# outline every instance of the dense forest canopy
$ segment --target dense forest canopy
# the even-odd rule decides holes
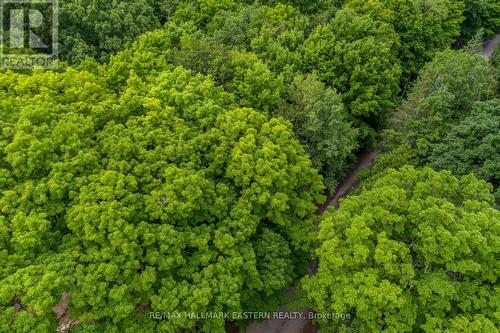
[[[301,305],[318,312],[351,313],[349,321],[318,320],[321,332],[495,332],[500,325],[498,314],[500,214],[500,50],[486,60],[480,53],[483,41],[500,32],[499,1],[455,0],[287,0],[112,0],[59,0],[59,61],[55,70],[38,68],[16,71],[0,69],[0,332],[207,332],[244,331],[249,322],[236,318],[201,319],[196,316],[153,320],[149,313],[240,313],[246,311],[275,311],[288,302],[286,288],[295,288]],[[341,201],[340,209],[318,216],[318,208],[343,180],[364,151],[382,152],[356,192]],[[308,264],[317,259],[318,271],[309,277]]]
[[[234,106],[234,97],[215,86],[212,80],[176,67],[148,80],[132,75],[116,94],[106,89],[104,77],[69,69],[61,73],[35,72],[31,75],[3,74],[1,88],[4,105],[17,108],[17,115],[4,125],[1,139],[3,156],[1,189],[2,253],[1,298],[3,302],[2,329],[43,331],[55,323],[50,311],[63,291],[71,290],[74,316],[103,323],[117,319],[121,331],[155,324],[135,310],[141,304],[164,311],[191,311],[250,310],[261,297],[268,303],[301,273],[299,259],[308,259],[311,251],[315,205],[321,202],[322,181],[286,121],[268,117],[253,110]],[[201,329],[215,331],[224,329],[224,321],[199,323],[186,321],[160,323],[158,330]],[[16,298],[27,310],[16,313],[7,305]],[[55,281],[49,281],[62,268],[66,274]],[[35,309],[36,315],[29,314],[28,309]]]
[[[494,332],[498,324],[496,316],[498,292],[497,284],[498,270],[500,212],[492,208],[491,185],[476,179],[471,175],[457,179],[448,171],[436,172],[429,168],[419,170],[406,166],[397,171],[391,168],[382,176],[366,185],[360,193],[344,200],[340,210],[328,215],[323,219],[319,236],[322,246],[316,251],[320,262],[318,274],[304,280],[304,288],[314,308],[321,312],[355,313],[353,320],[349,322],[330,320],[321,322],[325,332],[383,332],[387,331],[408,332]]]
[[[398,131],[390,134],[388,139],[395,148],[378,161],[374,171],[383,170],[388,167],[398,168],[405,164],[420,166],[429,165],[437,169],[451,170],[457,177],[471,173],[491,183],[494,187],[497,204],[500,204],[499,180],[500,170],[500,146],[499,142],[500,128],[498,121],[500,101],[498,97],[498,70],[478,54],[470,54],[464,51],[449,50],[438,54],[434,60],[426,65],[400,109],[401,118],[397,120]]]

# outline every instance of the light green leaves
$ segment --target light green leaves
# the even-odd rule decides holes
[[[282,119],[273,119],[252,109],[232,107],[233,96],[216,87],[212,80],[180,68],[170,71],[158,66],[159,75],[122,71],[129,76],[116,85],[108,85],[120,66],[118,57],[109,69],[101,68],[103,78],[71,70],[60,73],[35,73],[30,78],[10,73],[3,75],[15,83],[4,92],[18,100],[9,102],[21,111],[14,123],[2,126],[3,168],[7,177],[0,188],[0,261],[4,267],[0,272],[1,318],[10,317],[5,328],[12,331],[35,330],[42,332],[53,330],[57,324],[50,311],[63,292],[71,292],[71,317],[82,323],[79,328],[123,330],[141,326],[171,332],[182,330],[223,332],[226,320],[200,321],[196,317],[154,322],[138,309],[177,312],[241,311],[253,307],[255,299],[274,305],[281,296],[281,291],[303,273],[296,258],[309,257],[314,239],[314,212],[322,197],[322,182],[300,144],[293,136],[290,124]],[[48,292],[40,293],[41,287],[60,264],[60,256],[71,258],[71,265]],[[52,95],[58,80],[72,87],[71,75],[86,79],[84,91]],[[35,281],[43,265],[48,265],[45,279]],[[22,302],[20,313],[13,315],[12,309],[16,302]],[[259,84],[251,75],[248,82]]]
[[[303,284],[307,297],[317,312],[350,312],[353,317],[353,321],[325,320],[319,323],[326,329],[352,331],[387,331],[410,332],[420,329],[427,331],[432,327],[452,327],[463,320],[464,325],[484,325],[485,330],[499,324],[495,314],[495,293],[492,289],[498,278],[498,240],[500,236],[500,212],[491,208],[493,200],[488,184],[471,176],[456,179],[448,171],[436,172],[429,168],[418,170],[411,167],[405,167],[400,170],[389,169],[386,173],[370,182],[357,194],[343,200],[340,210],[328,214],[324,217],[319,235],[321,245],[317,252],[319,259],[319,269],[317,275],[303,279]]]

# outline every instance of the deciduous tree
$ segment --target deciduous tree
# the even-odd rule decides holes
[[[456,175],[464,175],[470,173],[476,174],[476,176],[489,182],[493,185],[496,191],[495,195],[498,203],[500,202],[500,100],[494,99],[487,102],[482,102],[475,105],[471,115],[459,123],[453,126],[443,139],[439,143],[432,145],[430,155],[428,159],[431,166],[438,169],[443,169],[452,171]]]
[[[418,170],[411,167],[405,167],[398,171],[390,169],[382,176],[366,184],[359,194],[348,197],[342,201],[340,210],[327,214],[322,221],[319,237],[321,244],[318,250],[319,268],[315,276],[304,278],[303,287],[314,310],[323,313],[350,313],[351,320],[332,319],[319,321],[323,332],[381,332],[386,331],[409,332],[419,331],[428,332],[496,332],[500,323],[496,312],[498,293],[499,263],[497,259],[499,252],[498,243],[500,235],[500,212],[492,208],[491,185],[470,175],[457,179],[448,171],[436,172],[429,168]]]
[[[306,149],[316,168],[325,177],[324,182],[330,190],[334,190],[339,181],[343,177],[354,158],[354,153],[358,146],[357,140],[358,130],[352,126],[339,94],[333,89],[327,87],[313,75],[309,75],[304,77],[300,76],[295,79],[287,93],[287,103],[283,105],[279,114],[292,121],[294,128],[294,132]]]
[[[341,95],[344,103],[355,121],[355,125],[361,128],[361,136],[366,139],[373,138],[374,131],[383,127],[391,110],[395,105],[396,96],[399,90],[400,66],[394,51],[398,44],[398,38],[391,24],[379,19],[372,14],[367,14],[345,5],[336,15],[335,19],[330,24],[317,27],[305,42],[304,51],[306,71],[317,71],[318,76],[329,86],[336,88]],[[382,16],[384,12],[383,6],[379,6]]]
[[[97,69],[98,75],[72,69],[58,73],[37,71],[31,75],[1,74],[0,94],[6,97],[1,104],[2,110],[14,110],[18,116],[0,121],[1,165],[0,172],[0,330],[14,332],[54,332],[58,323],[52,311],[64,292],[72,294],[68,313],[82,331],[147,331],[178,332],[182,330],[224,332],[225,319],[202,320],[185,316],[167,321],[153,321],[149,315],[150,311],[189,313],[256,310],[256,304],[274,307],[287,287],[305,271],[304,263],[311,254],[316,206],[322,199],[322,182],[299,142],[295,139],[289,121],[271,118],[250,108],[239,108],[234,105],[234,98],[202,75],[194,75],[182,68],[158,70],[157,75],[140,75],[131,71],[125,83],[110,86],[110,78],[135,63],[118,64],[120,59],[127,59],[126,54],[118,56],[110,67]]]

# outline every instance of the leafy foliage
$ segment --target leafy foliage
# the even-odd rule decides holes
[[[305,147],[324,177],[326,186],[333,187],[350,163],[355,149],[374,146],[379,131],[387,125],[387,121],[398,100],[401,72],[405,75],[405,83],[437,51],[448,47],[457,34],[460,21],[460,4],[450,0],[430,4],[372,0],[368,2],[359,1],[319,2],[312,3],[291,1],[284,3],[268,1],[263,4],[251,1],[226,1],[218,2],[198,0],[177,2],[168,22],[161,30],[140,38],[141,43],[137,57],[132,51],[127,57],[140,68],[142,76],[155,63],[164,62],[161,66],[181,66],[211,77],[227,91],[232,93],[240,106],[250,107],[273,116],[282,116],[294,123],[295,133]],[[306,134],[297,120],[305,110],[312,113],[304,117],[311,119],[315,117],[313,108],[299,108],[290,93],[294,91],[298,78],[313,75],[320,79],[327,88],[337,92],[348,115],[340,117],[358,131],[356,137],[342,130],[345,148],[340,148],[330,130],[324,129],[321,122],[309,122],[307,131],[316,135]],[[331,107],[330,117],[336,115],[337,100]],[[338,123],[330,129],[336,130],[343,126]],[[328,117],[324,110],[322,118]]]
[[[435,168],[450,170],[456,175],[463,175],[472,173],[492,184],[496,190],[496,194],[497,202],[500,202],[500,99],[496,99],[483,103],[479,103],[475,106],[471,115],[456,125],[452,127],[443,140],[433,146],[429,158],[429,164]]]
[[[398,91],[400,70],[397,59],[393,51],[397,44],[397,37],[391,25],[379,20],[374,19],[375,15],[361,12],[351,7],[347,6],[339,10],[331,24],[319,26],[314,30],[305,43],[305,64],[309,70],[317,70],[320,78],[340,92],[349,112],[361,127],[361,135],[365,138],[372,136],[371,128],[380,129],[385,122],[391,108],[395,106],[395,98]],[[379,5],[380,13],[376,13],[384,16],[384,9]]]
[[[321,245],[317,252],[319,259],[319,269],[316,275],[303,279],[303,286],[309,301],[317,312],[351,313],[351,320],[320,320],[321,328],[326,332],[378,332],[387,331],[410,332],[416,331],[433,332],[440,331],[495,332],[499,324],[495,300],[498,296],[497,282],[499,277],[498,247],[500,220],[500,212],[491,208],[492,201],[491,186],[469,175],[456,179],[449,171],[437,172],[429,168],[417,170],[412,167],[405,167],[398,171],[390,169],[382,176],[367,184],[360,193],[342,201],[340,210],[328,214],[323,220],[319,236]]]
[[[118,62],[125,54],[116,58],[109,69],[98,68],[99,75],[69,69],[61,73],[37,72],[30,76],[10,73],[2,74],[1,94],[6,97],[1,107],[14,109],[17,116],[2,121],[0,180],[0,260],[1,264],[0,290],[2,330],[50,332],[57,324],[51,310],[63,292],[71,292],[71,316],[82,324],[79,330],[152,331],[176,332],[180,330],[224,332],[225,319],[205,321],[189,318],[157,322],[149,318],[149,311],[208,312],[252,310],[257,299],[270,306],[281,297],[281,290],[303,273],[301,263],[311,252],[315,205],[321,201],[322,184],[299,142],[294,139],[290,124],[281,119],[272,119],[251,109],[232,107],[233,97],[214,86],[213,81],[200,75],[193,76],[185,69],[162,70],[156,76],[139,76],[132,72],[123,85],[108,86],[117,69],[132,64]]]
[[[314,165],[325,178],[324,182],[330,190],[336,188],[337,182],[347,170],[350,161],[356,148],[358,130],[352,127],[340,97],[332,88],[326,88],[313,74],[305,77],[299,76],[293,82],[288,93],[288,102],[280,113],[292,121],[295,133],[311,157]]]
[[[185,26],[187,21],[198,28],[185,30],[179,41],[174,62],[205,74],[211,74],[218,83],[225,85],[226,89],[238,95],[234,88],[242,88],[240,82],[243,76],[237,73],[228,54],[245,54],[248,60],[253,52],[256,56],[251,62],[245,61],[245,67],[261,66],[260,77],[272,80],[282,77],[283,89],[266,89],[270,94],[286,100],[286,93],[297,75],[307,75],[314,73],[330,88],[336,89],[351,116],[354,126],[360,129],[359,146],[369,146],[374,143],[377,132],[385,126],[391,110],[396,104],[400,83],[407,84],[416,74],[419,69],[439,51],[449,47],[458,34],[461,20],[461,3],[453,0],[431,3],[399,1],[344,1],[324,3],[316,2],[317,9],[303,9],[311,3],[290,1],[285,4],[269,1],[262,5],[252,2],[225,1],[216,5],[199,0],[191,2],[183,2],[169,25]],[[249,105],[259,110],[264,109],[276,113],[277,98],[275,105]],[[264,88],[265,81],[257,85]],[[236,83],[227,84],[236,78]]]
[[[464,0],[465,7],[464,10],[464,15],[465,19],[462,25],[462,38],[466,41],[472,38],[479,30],[483,30],[485,37],[490,38],[500,32],[500,3],[497,1],[488,0],[484,1],[480,0]]]
[[[59,41],[61,45],[60,50],[62,59],[74,63],[79,63],[87,57],[95,58],[100,61],[107,61],[111,55],[122,49],[125,44],[133,40],[140,34],[158,27],[160,23],[161,12],[157,12],[152,4],[157,1],[147,0],[133,1],[129,0],[121,1],[91,0],[62,0],[59,7],[60,24]]]
[[[491,186],[468,175],[458,180],[446,172],[407,168],[385,171],[410,163],[449,169],[458,176],[472,172],[498,188],[498,72],[480,56],[460,51],[445,51],[459,33],[463,3],[457,0],[338,0],[334,1],[172,0],[109,1],[97,0],[62,0],[60,4],[60,46],[63,62],[55,73],[38,69],[16,73],[0,71],[0,332],[51,332],[56,331],[97,332],[223,332],[228,321],[222,318],[206,320],[185,316],[153,321],[148,312],[195,313],[275,310],[281,304],[282,292],[304,275],[316,243],[316,212],[325,185],[332,190],[352,163],[357,150],[375,145],[405,90],[428,60],[438,57],[424,68],[401,111],[400,132],[390,130],[392,151],[381,156],[361,193],[343,201],[341,210],[326,217],[320,231],[320,273],[304,280],[304,288],[316,310],[354,313],[352,322],[323,322],[324,330],[363,331],[491,331],[500,324],[495,316],[499,214],[492,206]],[[493,11],[469,16],[462,27],[495,29],[494,4],[484,5]],[[466,12],[476,10],[466,0]]]
[[[395,125],[396,130],[386,131],[386,145],[389,151],[379,157],[370,173],[372,176],[381,173],[387,168],[399,168],[406,164],[421,166],[428,165],[436,169],[451,170],[456,177],[472,173],[479,178],[489,181],[493,185],[498,203],[498,126],[497,72],[484,58],[477,54],[460,51],[446,51],[439,54],[433,62],[427,64],[403,105]]]
[[[496,48],[490,60],[490,63],[495,67],[497,71],[497,82],[500,81],[498,78],[500,78],[500,48]]]
[[[431,2],[424,0],[387,0],[383,3],[393,10],[393,20],[394,28],[400,38],[401,46],[399,50],[399,57],[401,61],[403,73],[402,80],[405,85],[417,78],[418,73],[425,64],[433,59],[437,52],[445,49],[451,46],[460,33],[459,25],[462,21],[462,2],[457,0],[435,1]]]
[[[404,131],[408,136],[410,143],[416,145],[418,153],[423,156],[428,155],[429,144],[440,140],[455,122],[459,121],[470,114],[475,103],[479,101],[485,101],[495,97],[496,89],[496,80],[495,71],[489,63],[478,54],[470,54],[463,51],[454,51],[448,50],[437,55],[435,59],[425,67],[403,106]]]
[[[241,9],[230,21],[226,20],[228,12],[224,11],[207,24],[208,33],[198,30],[193,22],[185,24],[170,23],[162,30],[141,37],[130,50],[120,53],[117,57],[127,57],[127,61],[134,63],[138,57],[141,61],[134,68],[140,67],[141,75],[157,71],[155,63],[165,60],[157,65],[160,69],[172,66],[182,66],[210,76],[227,91],[231,92],[240,106],[250,107],[273,116],[283,116],[294,124],[295,133],[312,158],[316,167],[322,172],[327,186],[333,188],[348,167],[358,143],[357,130],[351,124],[340,97],[333,89],[326,87],[312,75],[302,75],[298,72],[300,56],[297,43],[291,51],[289,43],[284,43],[286,36],[280,37],[273,44],[269,40],[275,33],[294,34],[295,28],[299,37],[307,21],[291,7],[279,6],[272,8],[252,5]],[[113,77],[122,77],[117,83],[123,82],[127,72],[119,68],[120,74]],[[304,95],[306,91],[314,95],[309,98]],[[118,69],[112,59],[110,67]],[[306,123],[301,122],[306,118],[310,120]],[[147,55],[147,59],[141,59],[142,55]],[[232,44],[235,49],[231,49],[228,44]],[[246,20],[248,16],[252,17],[251,21]],[[121,66],[125,61],[119,60]],[[302,76],[311,78],[303,80]]]
[[[344,7],[355,8],[357,12],[369,15],[376,21],[382,21],[391,25],[396,33],[399,41],[394,50],[400,61],[402,74],[401,85],[406,88],[410,82],[416,79],[418,73],[427,61],[432,60],[436,53],[450,47],[460,33],[460,24],[462,20],[462,14],[463,2],[454,0],[435,1],[431,2],[423,0],[372,0],[368,1],[358,0],[349,0]]]

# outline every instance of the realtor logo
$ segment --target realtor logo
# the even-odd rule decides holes
[[[58,56],[58,11],[57,0],[0,0],[0,67],[8,69],[30,69],[37,65],[46,68],[54,68],[54,62]]]

